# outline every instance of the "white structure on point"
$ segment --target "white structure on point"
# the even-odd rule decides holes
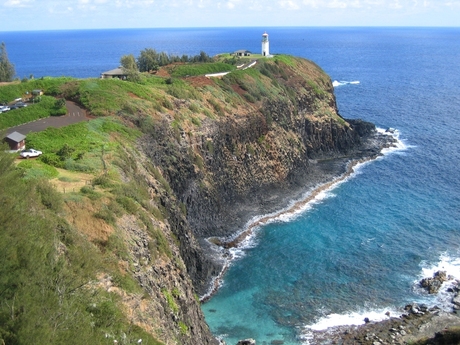
[[[262,56],[269,56],[269,45],[268,34],[265,32],[262,36]]]

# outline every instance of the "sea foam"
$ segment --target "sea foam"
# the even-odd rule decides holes
[[[452,294],[448,292],[449,288],[450,288],[457,284],[457,280],[460,279],[460,257],[458,254],[454,255],[446,253],[442,253],[437,262],[428,263],[427,261],[422,261],[420,265],[421,267],[421,274],[414,280],[413,285],[415,291],[420,294],[422,300],[429,305],[433,306],[435,305],[449,312],[452,308]],[[426,291],[421,288],[419,284],[420,280],[424,278],[429,278],[439,271],[446,271],[447,276],[451,276],[452,279],[443,283],[439,291],[436,295],[427,295]]]
[[[360,81],[340,81],[334,80],[332,84],[334,86],[332,87],[336,87],[350,84],[360,84]]]

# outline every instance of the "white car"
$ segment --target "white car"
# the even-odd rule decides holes
[[[37,157],[41,155],[42,153],[41,151],[33,149],[27,149],[22,151],[21,150],[20,156],[23,158]]]
[[[0,106],[0,112],[5,112],[10,110],[10,107],[8,106]]]

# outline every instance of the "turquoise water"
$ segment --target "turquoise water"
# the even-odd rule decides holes
[[[19,77],[46,76],[98,77],[101,72],[118,66],[120,57],[126,54],[138,55],[140,49],[149,48],[179,55],[196,55],[202,50],[211,55],[242,49],[259,52],[261,35],[265,31],[269,32],[271,52],[300,56],[316,61],[334,80],[354,83],[337,83],[335,90],[340,113],[347,118],[360,118],[373,122],[382,128],[392,127],[398,130],[402,148],[361,167],[351,178],[325,193],[301,213],[283,217],[258,229],[248,245],[237,252],[239,259],[233,261],[217,294],[201,307],[212,330],[232,345],[242,338],[254,337],[260,344],[269,344],[274,340],[283,340],[285,345],[306,343],[310,328],[319,329],[332,325],[348,323],[362,323],[365,316],[375,319],[383,318],[386,310],[396,314],[403,304],[415,301],[443,304],[442,298],[425,296],[415,286],[415,281],[441,267],[460,279],[460,180],[459,176],[460,150],[460,29],[442,28],[197,28],[193,29],[155,29],[19,32],[0,33]]]

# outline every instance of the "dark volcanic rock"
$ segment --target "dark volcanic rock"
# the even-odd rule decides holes
[[[433,277],[429,278],[423,278],[420,282],[420,286],[424,288],[426,290],[431,294],[436,294],[439,290],[444,282],[453,279],[450,277],[448,277],[445,271],[439,271],[435,273]]]

